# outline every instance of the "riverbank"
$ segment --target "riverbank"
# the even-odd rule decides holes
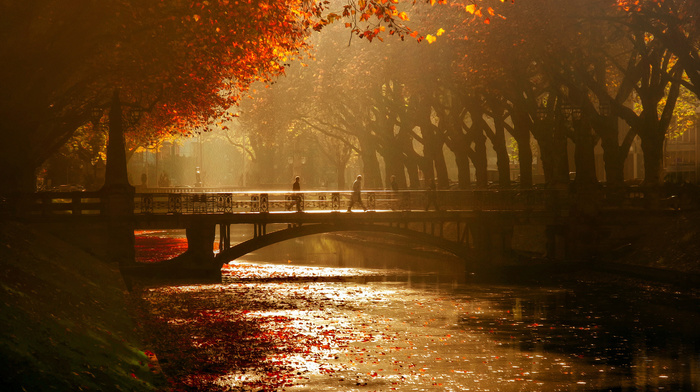
[[[141,341],[127,303],[126,290],[117,267],[110,266],[79,249],[35,228],[14,222],[0,221],[0,292],[3,298],[0,313],[0,375],[4,391],[83,390],[113,390],[142,391],[159,390],[164,384],[164,377],[151,369],[156,369],[147,347]]]
[[[681,213],[643,234],[634,241],[626,244],[615,261],[621,264],[672,271],[691,274],[700,275],[700,210]]]

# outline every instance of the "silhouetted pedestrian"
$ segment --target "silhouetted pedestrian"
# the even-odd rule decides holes
[[[292,186],[293,193],[291,197],[292,199],[291,203],[287,206],[287,210],[291,209],[291,208],[295,203],[297,212],[302,212],[301,202],[302,198],[300,184],[300,177],[296,175],[295,180]]]
[[[357,203],[362,207],[365,212],[368,209],[364,205],[361,199],[362,180],[362,176],[359,174],[353,184],[353,192],[351,196],[351,200],[347,211],[351,213],[353,205]]]
[[[393,175],[392,174],[390,181],[390,186],[392,191],[394,192],[398,192],[398,185],[396,181],[396,177]]]

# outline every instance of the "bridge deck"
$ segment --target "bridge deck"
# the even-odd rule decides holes
[[[486,213],[491,216],[502,214],[547,220],[568,215],[569,201],[567,191],[537,189],[533,190],[456,190],[429,192],[423,191],[362,191],[362,199],[367,212],[357,209],[350,213],[346,212],[352,192],[331,191],[291,192],[161,192],[135,193],[131,201],[124,201],[133,212],[123,214],[122,219],[133,220],[137,227],[158,227],[171,228],[182,227],[194,220],[236,224],[241,223],[262,224],[285,223],[294,224],[335,222],[339,221],[377,223],[462,220]],[[18,196],[2,206],[0,213],[33,221],[97,221],[103,219],[110,199],[100,192],[44,192]],[[644,193],[630,189],[615,200],[614,211],[627,211],[649,207]],[[602,194],[593,204],[598,208],[612,205],[610,195]],[[435,211],[435,200],[441,211]],[[297,212],[297,203],[302,212]]]

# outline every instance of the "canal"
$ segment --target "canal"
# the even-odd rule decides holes
[[[272,245],[224,267],[222,284],[148,284],[135,291],[142,326],[161,367],[176,390],[259,391],[700,391],[700,311],[697,299],[676,291],[674,287],[589,272],[561,273],[552,278],[515,276],[516,272],[492,275],[474,273],[458,259],[390,237],[380,242],[360,236],[319,235]],[[143,232],[137,234],[138,257],[145,262],[180,254],[186,245],[182,232]],[[231,239],[243,240],[248,232],[234,232]]]

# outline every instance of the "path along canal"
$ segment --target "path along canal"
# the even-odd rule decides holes
[[[510,279],[485,278],[466,272],[463,263],[447,255],[373,245],[321,235],[276,244],[225,266],[223,284],[151,285],[136,291],[144,330],[174,390],[318,391],[700,391],[700,311],[697,300],[679,294],[670,287],[588,273],[584,276],[563,275],[537,284]],[[184,232],[143,232],[136,237],[141,259],[162,258],[182,252]]]

